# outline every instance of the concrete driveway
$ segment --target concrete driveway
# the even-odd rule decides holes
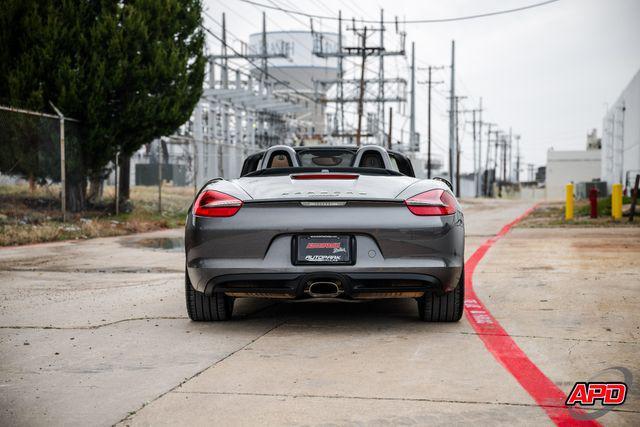
[[[349,302],[322,301],[275,303],[256,300],[240,300],[231,323],[191,323],[185,315],[183,279],[184,258],[179,249],[169,248],[181,233],[180,229],[141,235],[0,249],[0,425],[146,425],[169,424],[209,425],[302,424],[552,424],[546,412],[490,352],[465,317],[457,324],[426,324],[417,320],[415,301]],[[563,392],[568,392],[576,381],[587,381],[605,368],[623,366],[635,375],[626,403],[597,420],[606,425],[640,425],[640,230],[636,229],[514,229],[493,246],[477,267],[473,280],[477,295],[532,362]],[[466,204],[467,256],[503,226],[526,210],[530,203],[491,200]]]

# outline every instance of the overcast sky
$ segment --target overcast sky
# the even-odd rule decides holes
[[[613,103],[640,67],[640,0],[562,0],[548,5],[510,14],[457,22],[407,25],[407,48],[415,41],[418,66],[450,64],[450,40],[456,40],[457,93],[466,96],[464,107],[473,109],[481,96],[485,107],[484,120],[496,123],[505,131],[512,127],[514,133],[520,134],[523,163],[545,164],[547,149],[551,147],[558,150],[584,149],[587,131],[596,127],[601,134],[602,120],[607,104]],[[346,0],[255,0],[260,2],[322,15],[336,15],[340,8],[346,18],[379,19],[379,8],[385,8],[385,18],[427,19],[455,17],[528,5],[541,0],[378,0],[368,1]],[[216,18],[226,11],[228,29],[238,38],[248,40],[248,35],[259,30],[261,25],[261,9],[235,0],[205,0],[205,9]],[[447,143],[446,92],[449,82],[444,70],[438,77],[447,81],[434,96],[433,118],[435,150],[443,155]],[[308,30],[308,18],[301,17],[297,19],[282,12],[267,10],[268,30]],[[422,85],[417,88],[417,130],[426,136],[426,87]],[[472,169],[471,127],[469,122],[462,143],[463,172]],[[387,77],[396,73],[407,76],[408,60],[388,59]],[[336,31],[334,22],[316,20],[314,24],[316,30]],[[409,130],[408,122],[397,116],[397,132]],[[213,31],[220,31],[217,25],[206,17],[205,22]],[[393,43],[396,34],[389,30],[387,44]],[[419,80],[426,79],[426,71],[419,71]],[[372,60],[371,68],[377,68],[377,62]]]

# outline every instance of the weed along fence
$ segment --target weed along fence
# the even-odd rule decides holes
[[[76,202],[77,190],[84,180],[82,156],[79,149],[82,139],[82,128],[80,122],[66,116],[52,104],[50,104],[55,114],[0,105],[0,144],[2,151],[0,158],[0,173],[13,178],[22,178],[28,181],[31,188],[37,185],[58,186],[61,217],[66,222],[69,205]]]

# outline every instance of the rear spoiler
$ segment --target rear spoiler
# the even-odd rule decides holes
[[[444,178],[440,177],[435,177],[431,179],[433,179],[439,181],[440,181],[446,184],[449,189],[453,192],[453,188],[451,182],[448,180]]]

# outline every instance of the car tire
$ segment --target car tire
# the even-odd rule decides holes
[[[185,272],[185,292],[187,313],[190,319],[194,321],[222,321],[231,319],[234,305],[234,298],[228,296],[223,293],[214,293],[210,297],[205,294],[194,289],[191,283],[187,272]]]
[[[455,290],[439,295],[434,292],[425,292],[424,296],[418,299],[418,304],[419,316],[423,321],[432,322],[456,322],[460,320],[462,316],[464,305],[464,268],[461,275]]]

